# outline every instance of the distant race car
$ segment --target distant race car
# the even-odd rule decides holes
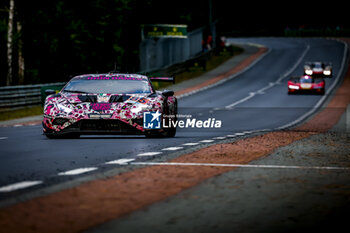
[[[162,121],[176,120],[177,108],[177,100],[173,91],[166,90],[161,92],[154,89],[150,80],[163,81],[174,81],[174,77],[160,77],[150,78],[144,75],[115,73],[107,74],[90,74],[77,76],[71,79],[59,93],[55,94],[55,91],[51,90],[46,91],[47,96],[44,107],[43,132],[49,138],[56,138],[65,136],[72,137],[78,137],[82,134],[130,134],[160,137],[174,137],[176,133],[176,127],[172,127],[162,128]]]
[[[304,75],[318,76],[325,77],[332,77],[332,65],[331,63],[321,62],[306,62],[304,66]]]
[[[305,75],[304,75],[300,77],[293,77],[289,79],[288,84],[288,94],[299,93],[308,93],[312,92],[324,95],[325,91],[325,80],[321,77],[316,77]]]

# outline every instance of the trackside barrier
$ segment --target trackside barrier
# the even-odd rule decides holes
[[[60,90],[65,84],[63,81],[58,83],[44,84],[28,85],[8,86],[4,87],[0,87],[0,110],[18,108],[42,104],[44,96],[42,94],[45,89],[49,89]]]
[[[57,83],[44,84],[28,85],[24,85],[12,86],[0,87],[0,111],[5,110],[25,107],[43,104],[46,97],[45,90],[50,89],[56,90],[56,92],[60,91],[66,83],[64,82]],[[162,69],[155,69],[150,72],[143,73],[152,76],[172,76],[182,72],[186,70],[190,67],[195,63],[198,63],[201,68],[202,66],[205,71],[206,61],[216,53],[216,49],[212,49],[212,50],[194,57],[185,61],[172,65]]]
[[[217,52],[216,48],[206,52],[195,57],[179,63],[160,69],[155,69],[151,71],[147,72],[145,72],[146,75],[151,76],[175,76],[178,74],[188,70],[188,69],[193,66],[196,62],[200,68],[201,66],[205,72],[206,68],[207,59],[208,61],[213,55],[217,53]]]
[[[183,62],[187,60],[195,57],[202,52],[202,40],[205,27],[203,27],[188,33],[187,37],[186,39],[172,38],[148,39],[144,39],[140,44],[140,70],[143,72],[149,72],[153,70],[164,68],[179,63]]]

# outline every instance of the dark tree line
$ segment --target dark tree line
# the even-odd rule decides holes
[[[11,1],[15,2],[13,29],[11,73],[12,79],[9,84],[13,85],[22,84],[67,81],[71,75],[86,73],[107,72],[114,69],[115,64],[121,71],[136,72],[139,68],[139,45],[141,38],[140,25],[150,23],[189,24],[189,30],[207,24],[208,4],[201,5],[196,1],[188,1],[180,0],[171,2],[162,0],[94,0],[88,1],[74,0],[70,1],[56,0],[40,0],[28,1],[22,0],[0,0],[0,80],[0,86],[6,85],[8,70],[8,51],[7,46],[10,5]],[[22,56],[24,65],[19,64]],[[21,67],[23,67],[23,77],[21,77]]]
[[[340,25],[348,27],[347,10],[334,3],[326,7],[322,4],[289,2],[282,3],[274,1],[270,3],[264,2],[213,0],[106,0],[0,0],[0,86],[8,84],[15,85],[19,84],[44,83],[67,81],[71,75],[86,73],[107,72],[114,69],[114,63],[122,71],[135,72],[139,70],[139,45],[141,38],[140,25],[152,23],[169,24],[187,24],[189,30],[209,25],[209,19],[218,20],[217,30],[228,35],[239,36],[282,36],[286,27],[296,28],[300,25],[315,27],[334,27]],[[8,43],[11,2],[14,1],[12,32],[11,51],[8,50]],[[331,13],[337,13],[338,18],[325,17],[324,11]],[[12,79],[8,80],[9,66]],[[9,51],[11,55],[11,60],[9,64]]]

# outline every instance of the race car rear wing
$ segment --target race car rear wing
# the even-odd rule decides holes
[[[175,77],[150,77],[148,78],[152,81],[167,82],[170,82],[175,83]]]

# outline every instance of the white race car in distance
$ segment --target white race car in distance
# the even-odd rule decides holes
[[[304,66],[304,75],[314,76],[323,77],[332,77],[332,64],[328,62],[322,62],[319,61],[315,62],[306,62]]]

